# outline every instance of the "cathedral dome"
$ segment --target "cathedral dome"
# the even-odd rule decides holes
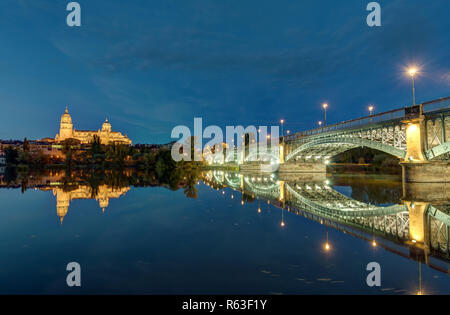
[[[61,117],[61,124],[70,124],[70,125],[72,124],[72,120],[70,115],[68,114],[68,110],[66,106],[65,112]]]
[[[106,131],[111,132],[111,124],[109,123],[107,117],[106,119],[102,126],[102,131]]]

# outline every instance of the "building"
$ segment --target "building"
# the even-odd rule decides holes
[[[0,154],[0,166],[2,165],[6,165],[6,159],[5,154],[4,156],[1,152]]]
[[[52,159],[65,159],[65,154],[61,151],[61,146],[55,145],[53,145],[54,139],[45,138],[41,140],[30,140],[29,143],[30,153],[34,155],[41,154],[45,156],[47,156]]]
[[[113,132],[111,128],[111,124],[108,122],[108,118],[103,124],[101,130],[95,131],[87,131],[75,130],[73,127],[71,116],[70,116],[66,107],[65,113],[61,117],[60,128],[60,132],[55,138],[55,142],[60,142],[70,138],[78,140],[83,144],[91,143],[95,135],[99,137],[101,143],[104,144],[114,144],[112,143],[131,145],[132,141],[126,136],[119,132]]]
[[[17,140],[0,140],[0,151],[5,151],[8,147],[17,148],[22,147],[23,145],[23,141]]]

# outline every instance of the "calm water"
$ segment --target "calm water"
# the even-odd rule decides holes
[[[43,178],[27,184],[29,189],[11,188],[0,189],[0,293],[22,293],[43,294],[47,293],[206,294],[274,294],[336,293],[347,294],[415,294],[419,289],[420,274],[424,293],[450,293],[450,277],[446,274],[449,265],[445,249],[434,250],[424,257],[407,247],[409,236],[401,233],[409,230],[398,226],[395,233],[378,222],[370,227],[375,217],[361,219],[359,226],[352,218],[347,225],[294,206],[295,201],[280,206],[280,198],[271,198],[280,194],[280,179],[275,177],[242,176],[232,173],[209,172],[201,175],[195,187],[172,190],[165,187],[109,187],[100,183],[93,193],[91,187],[83,183],[75,183],[63,189],[54,178]],[[402,203],[402,184],[398,177],[366,176],[336,176],[307,179],[290,178],[283,182],[284,198],[293,200],[294,190],[314,204],[328,204],[331,209],[340,203],[369,207],[383,208]],[[82,288],[69,288],[66,284],[66,265],[73,261],[80,263],[82,270]],[[366,285],[366,265],[373,261],[381,264],[382,287],[372,289]],[[389,215],[402,219],[408,215],[408,211]],[[328,239],[330,250],[323,248]],[[242,185],[246,193],[242,195]]]

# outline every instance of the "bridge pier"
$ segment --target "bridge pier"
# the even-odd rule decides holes
[[[287,163],[280,164],[278,170],[279,174],[286,173],[326,173],[326,164],[322,163],[308,163],[304,162],[298,163],[293,163],[285,162]]]
[[[432,183],[410,182],[403,181],[403,195],[402,200],[417,201],[424,202],[428,202],[434,204],[442,204],[447,203],[450,199],[450,182],[445,183],[439,182]]]
[[[403,121],[407,125],[406,130],[406,152],[405,161],[424,161],[426,160],[424,152],[425,152],[425,143],[426,135],[423,114],[419,117],[411,120]]]
[[[424,161],[420,162],[401,162],[403,182],[408,183],[450,183],[450,161]]]
[[[429,260],[428,257],[430,253],[431,246],[430,239],[429,222],[429,218],[427,214],[429,203],[425,202],[415,201],[405,201],[409,214],[409,238],[410,240],[406,242],[410,248],[410,256],[413,257],[418,258],[428,264]]]
[[[425,124],[425,118],[421,113],[419,117],[404,121],[403,123],[407,124],[406,131],[406,155],[404,160],[400,164],[402,168],[403,180],[406,183],[445,183],[450,182],[450,161],[431,160],[427,160],[426,148],[427,130]],[[424,112],[422,106],[420,108],[420,113]]]
[[[267,173],[271,173],[276,172],[276,165],[272,165],[267,163],[253,162],[247,162],[239,165],[239,171],[245,174],[252,174]]]
[[[407,205],[409,214],[409,225],[410,239],[415,243],[421,245],[427,245],[427,241],[426,238],[429,233],[427,232],[428,227],[427,216],[426,214],[428,206],[428,203],[424,202],[418,202],[406,201],[405,204]]]
[[[326,173],[326,164],[322,163],[291,162],[282,163],[278,164],[274,164],[255,162],[247,162],[239,166],[239,171],[247,174],[258,173],[271,173],[278,172],[279,174],[296,173]]]
[[[314,183],[322,183],[326,181],[327,179],[327,174],[323,172],[309,173],[287,172],[283,172],[285,173],[279,173],[278,175],[278,179],[289,183],[305,182]]]

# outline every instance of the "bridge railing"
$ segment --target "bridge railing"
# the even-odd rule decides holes
[[[426,113],[427,113],[439,110],[443,110],[449,108],[450,108],[450,97],[445,97],[447,98],[442,98],[427,102],[425,102],[421,105],[423,105],[423,112]]]
[[[382,122],[397,119],[406,118],[405,114],[405,110],[407,107],[397,109],[372,115],[356,119],[346,121],[324,127],[317,128],[285,136],[284,137],[285,140],[293,140],[304,137],[323,133],[328,132],[346,129],[354,128],[358,127]],[[421,104],[424,112],[425,113],[443,109],[450,108],[450,97],[446,97]]]

